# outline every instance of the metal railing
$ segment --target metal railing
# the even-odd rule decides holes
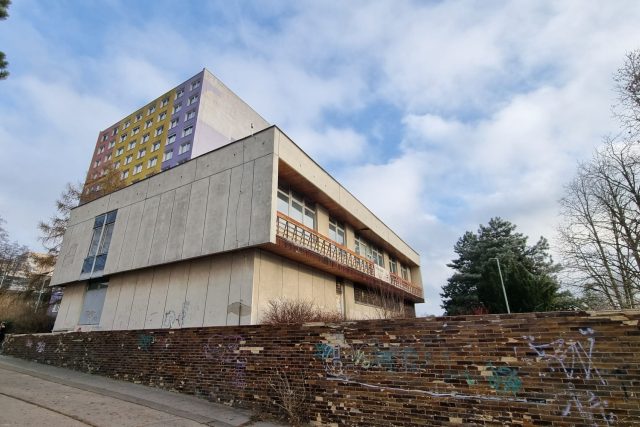
[[[422,298],[423,294],[422,289],[413,285],[408,281],[393,273],[380,274],[381,268],[374,264],[374,262],[326,238],[315,231],[279,212],[277,214],[277,235],[286,240],[296,245],[328,258],[335,262],[348,267],[376,279],[389,283],[396,288],[401,289],[411,294]]]

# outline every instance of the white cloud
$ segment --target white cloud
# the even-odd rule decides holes
[[[622,62],[625,51],[638,47],[640,12],[634,1],[429,2],[403,1],[310,2],[223,7],[207,4],[195,13],[159,4],[144,22],[129,19],[130,4],[114,2],[93,11],[116,19],[104,21],[32,2],[12,4],[12,17],[0,26],[0,41],[11,62],[12,78],[0,84],[0,148],[8,162],[1,172],[0,214],[7,218],[12,236],[35,246],[35,222],[51,211],[52,203],[66,181],[82,178],[98,131],[206,66],[270,122],[280,126],[378,215],[421,253],[428,312],[437,311],[439,288],[450,273],[444,265],[453,258],[452,246],[461,234],[498,215],[514,221],[526,235],[552,237],[556,221],[556,202],[578,159],[588,158],[602,135],[616,129],[609,110],[613,99],[611,75]],[[402,120],[389,131],[373,116],[382,110]],[[98,21],[95,39],[77,30],[86,19]]]

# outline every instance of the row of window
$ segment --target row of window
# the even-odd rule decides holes
[[[278,193],[277,210],[309,228],[315,230],[316,228],[316,213],[315,204],[298,193],[289,188],[286,184],[281,183],[278,188]],[[382,250],[369,242],[361,236],[356,234],[354,240],[355,252],[360,255],[370,260],[381,267],[385,268],[384,256]],[[344,224],[333,218],[329,218],[328,237],[335,242],[346,247],[346,236]],[[409,269],[401,264],[394,258],[390,258],[389,263],[388,270],[406,280],[410,280],[410,276]]]

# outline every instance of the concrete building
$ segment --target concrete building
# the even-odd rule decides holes
[[[276,127],[272,127],[224,146],[192,160],[76,208],[72,212],[51,285],[66,287],[53,331],[164,328],[249,324],[258,323],[270,300],[283,298],[311,300],[325,309],[338,310],[350,318],[376,317],[376,290],[381,289],[398,297],[408,307],[423,301],[419,255]]]
[[[84,200],[96,198],[113,189],[128,185],[177,165],[269,126],[266,121],[211,73],[205,69],[199,73],[128,115],[99,133],[83,189]]]

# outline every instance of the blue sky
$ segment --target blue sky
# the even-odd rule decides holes
[[[451,273],[445,266],[453,257],[452,247],[459,236],[498,215],[512,221],[533,240],[544,234],[554,245],[558,214],[557,203],[578,162],[589,158],[603,136],[617,131],[610,109],[615,100],[612,77],[627,52],[640,46],[640,8],[636,1],[397,1],[223,1],[43,1],[15,0],[8,20],[0,22],[0,47],[7,55],[12,76],[0,83],[0,213],[12,238],[39,250],[36,223],[53,212],[53,204],[66,182],[84,179],[98,131],[206,66],[271,123],[281,128],[421,254],[427,303],[419,307],[419,313],[440,314],[439,289]]]

